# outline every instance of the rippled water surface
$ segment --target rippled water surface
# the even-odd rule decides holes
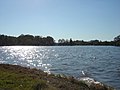
[[[5,47],[0,47],[0,63],[6,63],[24,66],[28,66],[32,68],[35,67],[49,73],[60,73],[68,75],[71,75],[77,78],[81,76],[82,73],[80,72],[84,71],[87,76],[88,74],[88,76],[112,86],[120,90],[120,47],[106,46],[51,46],[47,47],[43,46],[3,46]]]

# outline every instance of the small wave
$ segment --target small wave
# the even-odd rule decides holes
[[[83,81],[89,86],[94,83],[95,84],[101,84],[101,83],[92,78],[89,77],[85,72],[86,71],[81,71],[82,75],[79,79],[81,81]]]
[[[103,89],[104,90],[104,88],[108,88],[108,89],[112,90],[116,90],[117,89],[109,89],[113,87],[111,87],[106,85],[105,85],[102,83],[96,80],[95,79],[88,76],[86,74],[84,71],[81,71],[82,75],[83,76],[78,79],[78,80],[83,82],[89,87],[95,87],[96,89],[96,90],[100,88],[103,88]],[[101,90],[102,90],[102,89],[101,89]]]
[[[81,80],[79,81],[83,81],[89,86],[91,86],[93,84],[98,84],[102,85],[103,84],[97,81],[92,78],[88,77],[83,77],[79,79]]]
[[[82,70],[82,75],[86,76],[85,75],[85,72],[83,71]]]
[[[86,72],[82,70],[80,74],[81,79],[83,77],[89,77],[90,75]]]

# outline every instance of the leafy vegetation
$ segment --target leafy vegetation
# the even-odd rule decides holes
[[[40,46],[38,45],[44,46],[42,45],[46,46],[50,46],[54,45],[54,39],[53,38],[49,36],[45,37],[36,36],[30,35],[25,35],[21,34],[20,36],[16,37],[4,35],[0,35],[0,46],[4,46],[17,45],[31,45]]]

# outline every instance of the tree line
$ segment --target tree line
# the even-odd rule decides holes
[[[0,46],[4,46],[19,45],[27,45],[42,46],[51,46],[55,44],[54,41],[54,39],[53,38],[49,36],[45,37],[37,36],[29,35],[25,35],[21,34],[21,35],[17,37],[4,35],[0,35]]]
[[[94,40],[88,41],[80,40],[76,40],[72,41],[72,39],[68,40],[67,38],[67,40],[63,39],[59,39],[58,41],[58,45],[64,46],[65,45],[71,45],[69,46],[76,45],[115,45],[115,42],[113,41],[106,41]]]
[[[88,41],[80,40],[75,40],[73,41],[71,37],[68,41],[68,39],[64,40],[66,39],[60,39],[59,38],[58,43],[56,43],[53,37],[49,36],[45,37],[39,36],[35,36],[27,34],[28,35],[21,34],[21,35],[17,37],[4,35],[0,35],[0,46],[5,46],[20,45],[24,45],[39,46],[52,46],[56,45],[61,46],[66,46],[81,45],[107,45],[112,46],[110,45],[115,46],[120,46],[120,35],[116,36],[113,41],[108,41],[92,40]]]
[[[107,41],[93,40],[88,41],[80,40],[74,40],[74,42],[71,38],[70,40],[66,39],[67,40],[63,39],[59,39],[58,41],[58,45],[62,46],[71,45],[69,46],[76,45],[102,45],[115,46],[120,46],[120,35],[119,35],[115,37],[113,41]]]

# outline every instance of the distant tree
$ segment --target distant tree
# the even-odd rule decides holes
[[[22,45],[34,45],[34,36],[32,35],[20,35],[19,37]]]
[[[66,39],[67,40],[63,39],[59,39],[58,41],[58,45],[70,45],[70,40]]]
[[[70,43],[72,43],[73,42],[71,37],[70,39]]]
[[[7,40],[5,35],[0,35],[0,45],[2,46],[6,45],[7,41]]]
[[[42,45],[42,39],[41,41],[42,37],[38,36],[35,36],[34,39],[34,45],[37,46]]]
[[[120,35],[118,35],[118,36],[114,38],[115,43],[116,41],[120,41]]]
[[[47,36],[46,41],[46,45],[50,45],[48,46],[54,45],[54,43],[55,43],[53,38],[49,36]]]
[[[74,43],[71,37],[70,39],[70,45],[74,45]]]
[[[99,40],[91,40],[89,43],[92,45],[99,45]]]
[[[16,37],[4,35],[0,35],[0,46],[8,46],[17,44],[17,42]]]
[[[85,44],[87,43],[82,40],[77,40],[72,42],[74,42],[74,45],[87,45]]]
[[[120,46],[120,35],[118,35],[118,36],[114,38],[114,41],[116,46]]]
[[[65,41],[66,43],[65,39],[59,39],[58,41],[58,45],[64,45]]]

